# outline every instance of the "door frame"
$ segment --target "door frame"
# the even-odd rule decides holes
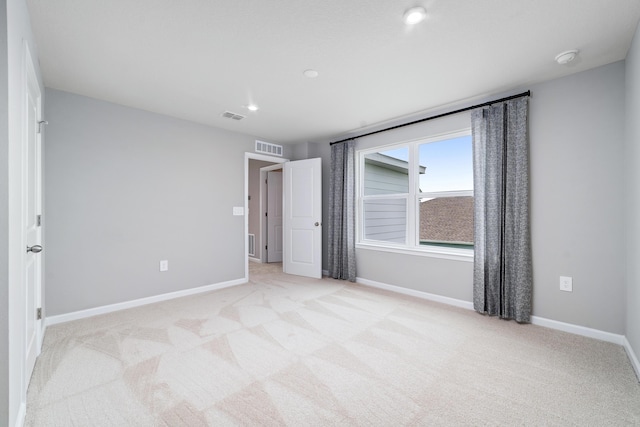
[[[261,218],[259,228],[262,243],[260,250],[260,256],[261,262],[265,263],[268,262],[267,251],[264,243],[267,242],[268,235],[267,222],[267,217],[262,215],[262,212],[267,212],[268,203],[265,194],[267,194],[267,184],[264,182],[267,178],[267,172],[277,170],[283,170],[283,163],[278,163],[272,165],[260,168],[260,177],[261,181],[260,190],[260,201],[259,201],[261,212]]]
[[[22,203],[22,216],[23,220],[22,227],[24,246],[27,247],[27,237],[25,229],[25,216],[27,209],[27,198],[31,196],[28,192],[29,186],[27,182],[28,178],[28,156],[32,154],[35,158],[36,180],[34,188],[37,197],[35,209],[35,214],[42,218],[43,204],[43,190],[42,135],[43,126],[42,115],[42,90],[36,74],[31,54],[28,46],[25,42],[24,49],[24,83],[22,129],[22,174],[23,178]],[[36,112],[35,123],[37,127],[35,134],[35,152],[30,154],[27,147],[29,135],[32,130],[28,129],[27,99],[30,85],[34,88],[36,97]],[[41,254],[33,254],[36,265],[36,273],[37,277],[33,292],[34,311],[42,307],[41,294],[42,296],[43,262]],[[40,354],[42,346],[43,330],[43,319],[35,319],[35,357]],[[41,225],[36,225],[36,244],[42,245],[43,230]],[[25,273],[27,254],[26,251],[23,255],[23,279],[25,286],[27,281]],[[28,386],[29,377],[26,381]],[[25,341],[25,352],[27,350]],[[26,303],[30,302],[25,299]]]
[[[9,301],[14,303],[9,304],[8,311],[9,323],[13,323],[9,335],[9,399],[17,402],[19,406],[16,420],[21,424],[25,417],[27,390],[31,379],[27,374],[27,323],[27,294],[26,290],[27,238],[25,218],[28,189],[26,180],[27,172],[27,156],[28,120],[27,107],[28,85],[33,84],[37,90],[36,121],[40,129],[36,134],[36,167],[39,171],[39,214],[44,214],[43,150],[42,128],[41,124],[43,112],[43,87],[36,71],[34,59],[27,41],[23,39],[20,73],[20,86],[16,91],[19,97],[19,109],[16,115],[15,149],[14,154],[10,154],[15,160],[10,167],[10,183],[13,177],[14,185],[9,187],[9,199],[15,203],[16,208],[9,213],[9,222],[11,227],[9,231]],[[34,300],[35,308],[43,308],[42,299],[44,288],[44,261],[40,258],[39,283],[34,290]],[[44,317],[35,321],[35,349],[36,357],[40,354],[46,326]],[[40,244],[44,247],[44,226],[40,226],[39,233]]]
[[[248,208],[249,184],[249,160],[251,159],[255,160],[268,161],[268,162],[281,164],[289,162],[289,159],[248,152],[245,152],[244,161],[244,241],[244,251],[243,251],[245,267],[245,271],[244,280],[249,281],[249,268],[248,245],[248,225],[249,221]],[[262,221],[260,226],[262,229]],[[262,201],[260,203],[262,206]]]

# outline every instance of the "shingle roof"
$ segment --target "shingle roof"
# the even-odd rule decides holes
[[[473,243],[474,233],[474,198],[471,196],[463,197],[443,197],[433,199],[420,203],[420,240],[424,241]]]

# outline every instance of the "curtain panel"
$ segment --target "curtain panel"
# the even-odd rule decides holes
[[[479,312],[525,323],[530,322],[532,303],[532,269],[529,216],[529,167],[528,96],[472,111],[472,130],[474,157],[475,238],[474,247],[474,309]]]
[[[355,140],[331,145],[330,183],[329,190],[328,258],[329,275],[334,278],[356,282],[355,235],[355,205],[356,201],[355,188]]]

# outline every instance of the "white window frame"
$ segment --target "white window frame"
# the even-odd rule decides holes
[[[357,160],[356,168],[357,184],[356,195],[357,199],[356,210],[356,247],[360,249],[382,251],[473,262],[474,250],[472,249],[430,245],[421,245],[419,235],[419,199],[427,197],[464,196],[473,196],[473,191],[453,191],[421,193],[419,187],[419,145],[470,135],[472,130],[468,128],[457,131],[445,133],[429,137],[399,142],[391,144],[357,151]],[[409,193],[397,193],[381,195],[364,195],[364,184],[365,156],[368,154],[401,148],[408,147],[409,155],[408,171],[409,185]],[[404,198],[407,203],[406,240],[405,244],[364,239],[364,200]]]

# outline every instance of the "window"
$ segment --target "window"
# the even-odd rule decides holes
[[[409,172],[407,159],[409,154],[408,146],[394,150],[368,153],[364,155],[363,193],[365,197],[362,202],[364,232],[363,237],[367,240],[398,243],[403,245],[407,243],[407,231],[409,180]]]
[[[469,130],[458,133],[370,150],[359,151],[359,244],[381,247],[428,252],[456,254],[469,256],[473,247],[473,173],[471,136]]]

